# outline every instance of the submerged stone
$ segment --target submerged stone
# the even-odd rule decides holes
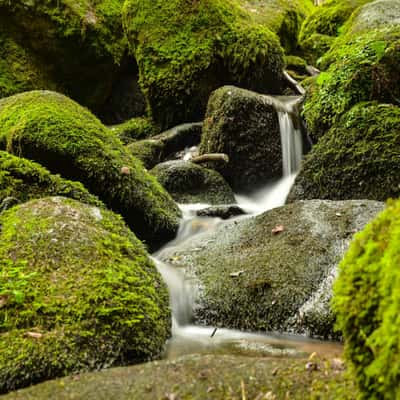
[[[120,217],[109,211],[60,197],[49,197],[22,204],[0,214],[0,270],[0,393],[26,386],[45,380],[65,375],[142,361],[159,356],[170,333],[170,316],[167,291],[154,265],[149,259],[143,245],[127,228]]]
[[[168,249],[162,254],[163,261],[184,268],[186,277],[201,289],[194,310],[195,320],[203,324],[256,331],[277,331],[304,333],[313,336],[329,338],[338,336],[333,327],[335,317],[329,308],[333,282],[337,266],[348,246],[354,232],[359,230],[383,208],[383,203],[371,201],[350,201],[334,202],[314,200],[296,203],[271,210],[261,215],[240,221],[232,221],[221,224],[212,232],[201,234],[177,248]]]

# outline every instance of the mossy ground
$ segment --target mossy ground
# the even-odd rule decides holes
[[[400,201],[390,201],[386,209],[360,233],[356,237],[340,266],[340,274],[335,286],[335,295],[333,305],[338,315],[338,328],[342,329],[345,342],[345,354],[352,367],[353,376],[360,388],[360,399],[398,399],[400,395],[400,363],[399,316],[400,298],[399,294],[400,280],[399,268],[400,258]]]
[[[80,371],[94,370],[148,359],[159,355],[170,332],[170,316],[167,292],[155,267],[149,259],[143,245],[127,228],[119,217],[111,212],[61,197],[51,197],[32,201],[3,212],[0,217],[1,230],[0,237],[0,300],[0,392],[4,392],[48,379]]]
[[[359,103],[348,112],[325,134],[304,159],[299,173],[288,197],[288,201],[317,198],[334,200],[355,199],[371,199],[383,201],[390,197],[400,197],[400,108],[390,104],[379,104],[375,102]]]
[[[138,62],[141,86],[146,97],[154,120],[164,129],[184,122],[200,120],[203,116],[207,100],[211,91],[224,84],[230,83],[254,89],[279,93],[282,82],[281,70],[283,65],[282,52],[277,36],[266,27],[256,23],[247,12],[240,8],[237,0],[203,0],[190,2],[185,0],[175,0],[167,2],[162,0],[150,1],[127,0],[124,6],[124,24],[129,40],[131,48]]]
[[[82,182],[91,192],[99,196],[109,208],[121,214],[129,225],[140,238],[156,245],[173,237],[178,227],[179,210],[174,202],[156,180],[145,171],[141,163],[129,154],[121,142],[88,111],[63,95],[45,91],[33,91],[0,100],[0,147],[12,153],[37,161],[54,173],[58,173],[66,178]]]
[[[275,400],[294,399],[350,400],[355,398],[355,388],[353,382],[346,376],[346,372],[335,368],[335,360],[317,356],[313,361],[317,369],[313,371],[305,369],[308,359],[253,358],[249,357],[215,356],[210,355],[206,356],[193,355],[184,357],[177,360],[149,363],[144,365],[124,368],[117,368],[95,374],[86,374],[45,383],[25,390],[4,396],[4,400],[48,400],[56,398],[60,400],[93,400],[114,398],[121,400],[160,400],[170,398],[186,400],[204,400],[271,399]]]
[[[4,151],[0,151],[0,203],[7,197],[12,197],[22,202],[37,198],[49,196],[62,196],[72,198],[88,204],[104,207],[103,203],[97,199],[97,197],[89,193],[81,183],[69,181],[62,178],[58,175],[53,175],[46,169],[38,164],[22,158],[16,157]]]

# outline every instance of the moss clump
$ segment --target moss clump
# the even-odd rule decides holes
[[[149,169],[153,168],[156,164],[160,163],[162,160],[163,145],[159,141],[150,139],[145,139],[130,144],[126,147],[132,155],[136,158],[142,162],[145,168]]]
[[[334,38],[338,36],[343,26],[352,14],[354,10],[372,0],[331,0],[325,2],[312,13],[303,23],[299,36],[299,42],[304,54],[311,63],[315,64],[318,58],[322,56],[329,48],[333,42]]]
[[[400,323],[399,319],[400,297],[400,275],[398,266],[400,265],[400,201],[391,201],[383,212],[361,232],[357,235],[340,266],[340,272],[335,288],[333,306],[338,316],[337,320],[338,328],[342,330],[345,341],[345,354],[351,365],[353,374],[359,386],[361,399],[398,399],[400,394],[400,340],[399,335]]]
[[[170,332],[170,317],[167,292],[155,267],[148,257],[143,245],[126,227],[118,216],[109,211],[60,197],[52,197],[32,201],[3,212],[0,217],[1,230],[0,237],[0,297],[2,306],[0,310],[0,393],[59,376],[140,361],[158,356]]]
[[[204,122],[200,148],[200,154],[213,153],[224,153],[228,155],[230,162],[215,166],[216,170],[221,173],[234,190],[253,190],[258,185],[264,184],[268,179],[279,178],[282,174],[282,166],[281,145],[278,116],[276,111],[272,104],[272,99],[250,91],[231,86],[225,86],[216,90],[210,97]]]
[[[240,0],[240,4],[243,9],[247,10],[252,17],[256,22],[266,26],[278,35],[282,46],[288,54],[297,50],[297,40],[300,29],[304,20],[315,8],[311,0]]]
[[[81,183],[66,180],[57,175],[53,175],[46,169],[38,164],[22,158],[17,157],[0,150],[0,204],[6,197],[12,197],[17,199],[18,201],[23,202],[36,198],[58,195],[75,199],[85,203],[102,207],[102,203],[85,189]]]
[[[158,165],[150,171],[178,203],[198,203],[221,204],[229,204],[236,203],[234,195],[231,188],[219,173],[217,172],[186,161],[169,161]]]
[[[0,147],[10,152],[38,162],[48,168],[51,172],[61,174],[64,178],[80,181],[93,193],[99,196],[108,207],[122,215],[128,224],[141,239],[146,240],[152,245],[165,241],[174,236],[178,226],[179,211],[175,203],[154,178],[145,171],[139,161],[135,159],[116,137],[88,111],[64,96],[53,92],[34,91],[13,96],[0,101]]]
[[[400,130],[400,108],[392,105],[373,103],[361,103],[353,108],[326,134],[319,141],[305,158],[294,185],[288,197],[289,201],[315,198],[336,200],[349,199],[372,199],[384,201],[388,198],[400,196]]]
[[[121,11],[123,2],[119,0],[79,0],[75,1],[65,0],[31,1],[19,0],[0,0],[0,23],[11,28],[6,28],[17,42],[17,46],[24,48],[19,53],[33,54],[40,65],[40,73],[47,72],[56,84],[57,90],[61,91],[94,110],[98,110],[109,96],[127,47],[127,41],[122,29]],[[15,84],[5,95],[14,94],[23,90],[40,89],[55,89],[47,79],[42,79],[43,86],[40,81],[32,81],[32,77],[20,60],[16,62],[23,65],[15,76]],[[9,46],[1,50],[11,61],[15,56],[15,48]],[[14,72],[15,66],[8,63],[8,71]]]
[[[316,81],[316,85],[306,100],[304,107],[304,115],[308,125],[310,136],[316,141],[328,131],[330,127],[337,123],[341,116],[353,106],[361,101],[376,100],[383,103],[392,103],[397,104],[400,97],[400,87],[398,78],[400,71],[400,32],[398,28],[374,31],[355,37],[344,45],[335,48],[327,56],[332,62],[328,70],[320,75]]]
[[[277,36],[267,28],[255,22],[248,13],[241,9],[236,0],[201,0],[197,1],[177,0],[166,1],[162,0],[127,0],[124,6],[124,25],[127,32],[131,48],[138,62],[141,86],[146,97],[154,120],[164,129],[186,121],[194,121],[202,119],[209,95],[215,89],[224,84],[230,83],[260,91],[279,93],[282,86],[282,51]]]
[[[114,134],[116,134],[121,141],[125,144],[129,144],[138,140],[144,139],[159,133],[158,129],[154,125],[150,119],[146,118],[142,118],[134,118],[127,121],[118,125],[111,126],[110,128]]]

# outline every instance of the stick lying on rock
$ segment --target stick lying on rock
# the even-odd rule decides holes
[[[226,163],[230,162],[229,161],[229,158],[227,154],[221,153],[207,153],[209,154],[205,154],[198,156],[194,157],[190,160],[192,163],[199,164],[212,161],[222,161]]]
[[[284,70],[283,73],[284,77],[288,83],[290,87],[302,96],[305,95],[306,91],[305,90],[296,80],[292,78],[286,70]]]

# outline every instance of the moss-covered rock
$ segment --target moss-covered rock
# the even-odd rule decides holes
[[[328,51],[334,40],[339,34],[343,26],[353,12],[359,7],[367,3],[372,0],[330,0],[325,2],[320,6],[316,8],[314,12],[303,22],[299,36],[299,42],[303,52],[306,57],[311,63],[315,64],[319,58],[327,51]]]
[[[259,331],[287,331],[307,333],[313,336],[330,337],[334,335],[333,327],[334,317],[330,310],[331,289],[337,266],[355,230],[359,230],[383,208],[383,203],[367,201],[356,201],[334,202],[312,200],[273,209],[261,215],[244,220],[221,223],[213,232],[201,234],[178,247],[162,253],[163,260],[184,269],[188,279],[194,279],[200,290],[195,309],[195,319],[209,325]]]
[[[237,203],[231,188],[220,174],[216,171],[204,168],[191,162],[178,160],[166,162],[159,164],[150,171],[170,194],[178,203],[198,203],[221,204],[228,204]]]
[[[158,164],[169,159],[175,159],[177,154],[185,150],[185,148],[200,144],[202,128],[203,124],[201,123],[188,123],[179,125],[150,138],[134,142],[128,145],[128,148],[132,155],[141,160],[144,165],[147,169],[151,169]]]
[[[357,34],[383,28],[387,28],[391,26],[398,26],[400,23],[400,5],[398,1],[394,0],[374,0],[376,1],[369,2],[363,6],[358,8],[352,15],[343,28],[343,34],[348,37]]]
[[[145,171],[139,161],[135,159],[115,136],[88,111],[64,96],[53,92],[33,91],[9,97],[0,101],[0,147],[10,152],[38,162],[49,169],[53,173],[59,173],[65,178],[82,182],[91,193],[98,195],[108,207],[121,214],[140,239],[156,244],[167,240],[173,237],[178,227],[179,210],[173,201],[156,180]]]
[[[288,201],[313,198],[337,200],[352,199],[371,199],[385,201],[388,197],[400,197],[400,107],[386,104],[373,103],[361,103],[353,108],[326,134],[322,137],[318,143],[304,159],[299,173],[288,197]]]
[[[0,203],[8,197],[12,197],[16,199],[20,202],[24,202],[32,199],[50,196],[62,196],[75,199],[85,203],[101,207],[103,204],[93,195],[88,192],[81,183],[66,180],[57,175],[53,175],[45,168],[38,164],[22,158],[17,157],[0,150]]]
[[[297,40],[300,29],[304,20],[315,8],[311,0],[239,0],[241,7],[248,11],[255,21],[266,26],[278,35],[282,46],[288,54],[297,50]]]
[[[282,176],[282,161],[279,122],[277,113],[272,104],[272,99],[247,90],[241,89],[231,86],[225,86],[212,93],[208,104],[200,148],[200,154],[211,153],[224,153],[228,155],[229,162],[216,167],[228,182],[234,190],[253,189],[257,185],[264,183],[269,179]]]
[[[353,400],[356,386],[346,375],[344,371],[335,368],[335,359],[314,357],[313,362],[318,368],[312,371],[306,369],[307,359],[303,358],[295,359],[233,356],[229,355],[190,355],[174,360],[149,363],[138,366],[111,369],[106,371],[81,375],[48,382],[4,396],[4,400],[72,400],[89,400],[108,399],[131,400],[160,400],[166,398],[166,392],[170,398],[174,397],[184,400],[234,400],[241,398],[255,399],[259,397],[282,399],[287,398],[298,400],[311,398]]]
[[[0,26],[16,42],[14,46],[2,47],[2,52],[5,56],[1,72],[9,75],[11,85],[1,95],[11,95],[25,90],[40,89],[57,89],[97,112],[107,100],[117,79],[127,48],[127,41],[122,28],[121,10],[123,2],[119,0],[79,0],[75,1],[65,0],[34,1],[18,0],[0,0]],[[22,62],[25,57],[29,60],[34,53],[34,62],[26,65]],[[16,60],[16,64],[11,63],[19,54],[27,55],[20,60]],[[37,75],[46,75],[43,77],[31,74],[32,69],[39,71]],[[51,80],[46,80],[49,75]]]
[[[284,57],[286,69],[291,76],[297,80],[301,81],[309,77],[309,74],[307,70],[307,62],[302,58],[298,56],[289,55]]]
[[[1,231],[0,236],[0,300],[0,393],[55,377],[82,371],[92,370],[149,359],[159,355],[170,332],[170,316],[167,291],[154,265],[149,259],[143,245],[127,228],[118,216],[109,211],[60,197],[50,197],[32,201],[3,212],[0,216]]]
[[[400,97],[400,86],[398,77],[400,73],[400,28],[390,28],[388,29],[378,30],[355,36],[344,44],[337,46],[326,56],[331,64],[327,71],[320,74],[313,89],[307,97],[304,107],[304,115],[308,125],[310,135],[315,142],[328,131],[330,127],[336,124],[344,113],[361,101],[376,100],[380,102],[397,104]]]
[[[356,236],[340,266],[340,273],[334,288],[334,299],[333,306],[338,316],[338,328],[342,330],[345,341],[345,355],[352,365],[353,376],[357,381],[360,391],[360,399],[398,399],[400,394],[400,339],[399,335],[400,323],[399,319],[400,297],[400,276],[398,266],[400,262],[400,201],[391,201],[382,213],[361,232]]]
[[[146,118],[134,118],[118,125],[110,126],[111,131],[118,136],[119,139],[126,145],[139,140],[144,139],[157,134],[158,130],[151,121],[150,119]]]
[[[124,7],[124,24],[132,51],[138,61],[141,85],[148,102],[152,116],[163,129],[185,122],[202,120],[208,98],[211,92],[224,84],[234,84],[255,90],[273,93],[279,93],[282,87],[283,54],[277,36],[266,27],[256,23],[248,13],[241,9],[236,0],[201,0],[197,1],[173,0],[166,2],[162,0],[126,0]]]

